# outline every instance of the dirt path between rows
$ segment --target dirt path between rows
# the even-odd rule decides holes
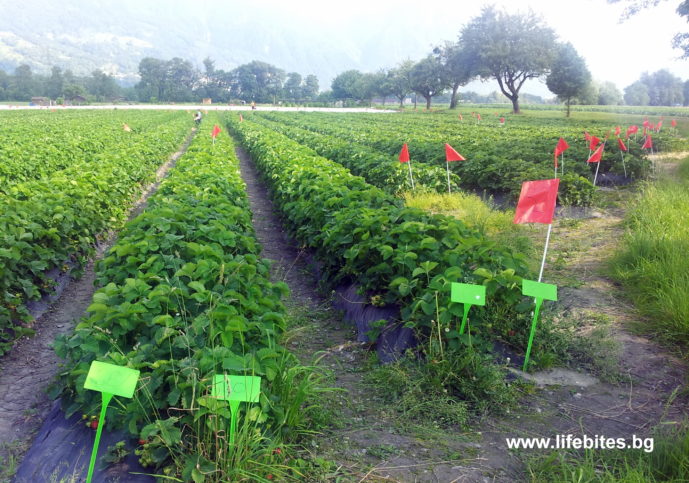
[[[58,299],[46,308],[34,323],[35,336],[20,339],[0,361],[0,462],[17,461],[27,449],[36,431],[51,408],[52,402],[44,391],[59,369],[60,360],[51,348],[56,336],[70,332],[92,301],[95,277],[94,264],[116,241],[117,233],[109,232],[105,240],[99,244],[95,254],[84,269],[84,275],[78,280],[69,280]],[[155,180],[143,189],[140,198],[134,203],[129,216],[129,220],[144,210],[148,199],[157,189],[160,183],[187,149],[195,133],[195,128],[187,137],[181,147],[157,170]],[[0,481],[4,474],[0,470]]]
[[[238,147],[242,175],[246,183],[258,239],[264,247],[263,257],[274,260],[274,277],[290,285],[289,311],[304,320],[299,333],[288,338],[288,347],[306,364],[317,358],[332,371],[332,385],[345,390],[332,402],[338,413],[334,426],[312,442],[314,455],[338,462],[338,468],[330,473],[329,481],[469,482],[480,481],[525,481],[524,459],[544,452],[508,451],[505,437],[553,437],[563,433],[631,439],[633,435],[647,437],[661,419],[666,422],[680,421],[687,416],[685,396],[673,398],[684,387],[686,366],[651,341],[631,334],[625,327],[636,315],[632,305],[622,298],[618,287],[601,273],[601,266],[622,236],[621,210],[603,211],[588,219],[577,221],[563,219],[556,221],[545,280],[559,285],[561,317],[576,320],[576,330],[581,333],[594,332],[603,324],[618,345],[619,365],[607,368],[614,377],[615,383],[603,382],[583,371],[558,371],[535,375],[539,382],[551,378],[550,385],[537,386],[524,393],[519,409],[503,417],[489,417],[473,422],[471,428],[432,428],[400,423],[393,410],[382,405],[365,381],[369,352],[355,341],[354,331],[329,310],[329,301],[317,293],[314,277],[305,256],[284,234],[278,217],[248,155]]]

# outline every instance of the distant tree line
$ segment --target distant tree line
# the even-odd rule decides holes
[[[639,80],[624,89],[624,96],[613,82],[594,82],[584,60],[571,44],[558,42],[554,31],[533,14],[508,14],[490,5],[462,28],[456,41],[440,44],[419,61],[406,60],[391,68],[365,73],[355,70],[344,71],[334,78],[329,91],[320,92],[317,76],[285,71],[268,63],[256,60],[227,71],[216,68],[212,58],[203,59],[203,69],[198,69],[189,61],[176,57],[169,60],[146,57],[140,61],[138,71],[140,80],[134,87],[122,88],[113,77],[99,70],[93,71],[90,76],[80,77],[54,66],[50,75],[34,75],[28,65],[19,65],[12,76],[0,70],[0,100],[26,101],[36,96],[70,100],[80,96],[99,101],[121,98],[143,102],[196,102],[209,97],[215,102],[231,102],[235,101],[265,103],[294,102],[340,102],[344,104],[357,104],[394,99],[401,105],[413,94],[414,100],[421,98],[429,110],[432,100],[446,99],[450,108],[455,108],[460,100],[459,88],[474,80],[495,80],[499,90],[481,100],[478,94],[463,93],[464,99],[476,102],[511,102],[514,113],[520,111],[520,100],[538,102],[543,100],[521,93],[526,80],[540,78],[566,107],[567,116],[571,104],[689,105],[689,81],[684,82],[666,70],[642,74]]]

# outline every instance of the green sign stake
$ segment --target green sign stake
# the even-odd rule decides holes
[[[96,435],[90,461],[86,482],[90,483],[92,480],[98,449],[106,414],[107,407],[113,396],[118,396],[128,398],[133,396],[139,377],[140,371],[107,363],[97,361],[93,361],[84,384],[85,389],[101,392],[102,396],[102,403]]]
[[[234,445],[235,434],[237,430],[237,415],[240,402],[258,402],[260,393],[261,377],[255,376],[248,376],[226,375],[220,374],[214,376],[211,395],[217,399],[229,401],[231,413],[230,432],[230,445]]]
[[[485,299],[486,287],[482,285],[467,284],[461,283],[452,283],[451,288],[451,302],[464,303],[464,312],[459,331],[459,335],[463,334],[467,321],[469,311],[472,305],[476,305],[485,306]]]
[[[534,297],[536,303],[525,358],[522,370],[526,372],[536,328],[537,321],[541,305],[544,300],[548,300],[557,301],[557,286],[552,284],[548,284],[524,279],[522,282],[522,293],[527,296]]]

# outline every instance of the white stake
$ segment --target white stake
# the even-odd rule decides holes
[[[547,235],[543,256],[542,263],[540,269],[539,275],[538,282],[541,282],[544,269],[549,242],[550,237],[552,228],[552,223],[548,225],[548,228]]]
[[[626,178],[627,176],[626,167],[624,159],[623,151],[621,149],[620,152],[622,158],[623,166],[625,177]]]
[[[414,184],[413,178],[411,165],[411,161],[410,161],[406,164],[408,164],[409,172],[412,188],[413,191],[415,189]]]
[[[451,193],[450,176],[449,163],[450,162],[446,161],[447,174],[448,192],[450,195]]]
[[[561,170],[563,176],[564,174],[564,153],[561,153]]]
[[[596,172],[595,172],[593,185],[595,186],[596,184],[597,177],[600,164],[601,161],[599,160],[597,163],[597,165]]]

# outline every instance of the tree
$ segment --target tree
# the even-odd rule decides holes
[[[83,86],[76,84],[67,84],[64,86],[63,93],[64,97],[69,100],[73,100],[78,96],[84,97],[86,95],[86,91]]]
[[[599,87],[598,98],[598,105],[618,105],[622,104],[622,94],[614,83],[609,81],[607,81],[602,83]]]
[[[112,76],[106,74],[98,69],[92,72],[92,77],[87,81],[88,91],[101,101],[114,98],[119,92],[119,87]]]
[[[649,100],[649,104],[655,106],[672,106],[678,104],[682,104],[684,99],[683,92],[683,84],[681,79],[675,76],[665,69],[662,69],[652,74],[644,73],[639,80],[646,85],[648,92]]]
[[[389,70],[387,75],[390,88],[391,95],[393,95],[400,101],[400,108],[402,108],[405,99],[412,91],[410,83],[410,73],[414,65],[414,62],[408,59],[400,63],[398,66],[393,69]]]
[[[648,94],[648,90],[647,85],[640,81],[637,81],[632,84],[626,87],[624,91],[624,100],[627,105],[644,106],[648,105],[650,101],[650,98]]]
[[[683,87],[683,92],[684,100],[683,105],[688,107],[689,103],[689,80],[688,80],[684,82]],[[1,78],[1,72],[0,74],[0,90],[2,85]]]
[[[452,109],[456,108],[458,100],[457,95],[459,87],[467,84],[476,76],[474,62],[476,58],[472,56],[458,43],[447,42],[442,46],[434,48],[433,52],[444,66],[451,91],[452,89],[449,108]]]
[[[9,90],[9,98],[20,101],[29,101],[34,93],[34,78],[30,67],[26,64],[20,64],[15,70]]]
[[[558,96],[559,99],[565,102],[566,108],[566,117],[570,117],[570,107],[572,99],[583,94],[585,88],[591,81],[591,75],[583,58],[579,56],[574,47],[570,43],[566,43],[559,46],[558,52],[552,65],[550,74],[546,77],[546,84],[549,90]]]
[[[358,93],[357,88],[360,87],[359,81],[360,81],[363,75],[359,70],[348,70],[336,76],[331,83],[332,95],[337,100],[358,99]]]
[[[160,100],[177,101],[191,101],[193,98],[193,90],[197,85],[198,79],[198,75],[190,61],[175,57],[164,63],[164,82],[166,95]]]
[[[10,77],[4,70],[0,69],[0,100],[7,100],[8,92],[10,85]]]
[[[63,95],[64,80],[61,68],[57,66],[53,66],[51,70],[51,75],[47,82],[46,89],[46,93],[48,97],[52,99],[56,99]]]
[[[230,85],[232,96],[246,101],[267,102],[274,102],[278,94],[281,92],[285,78],[285,71],[265,62],[255,60],[249,63],[241,65],[230,72],[228,78]]]
[[[415,64],[410,71],[410,85],[412,90],[422,96],[426,101],[426,109],[430,110],[432,97],[436,96],[448,88],[450,83],[447,77],[447,73],[439,59],[430,55]]]
[[[472,58],[478,73],[483,79],[495,78],[502,92],[512,103],[514,113],[519,113],[519,93],[526,79],[542,77],[548,73],[556,53],[555,34],[552,29],[541,24],[541,20],[532,13],[524,15],[512,15],[498,11],[491,5],[483,9],[481,15],[468,23],[461,31],[460,42],[470,58]]]
[[[146,57],[141,60],[139,64],[139,71],[140,81],[136,86],[140,93],[140,99],[147,100],[154,97],[158,100],[163,100],[166,93],[165,76],[166,78],[166,70],[165,61],[150,57]]]
[[[597,105],[599,98],[599,91],[600,93],[599,84],[595,81],[590,81],[585,87],[576,97],[576,99],[572,101],[574,104],[587,105]]]
[[[311,100],[315,99],[318,95],[319,91],[319,84],[317,76],[309,73],[304,80],[302,88],[302,94],[304,99]]]
[[[294,101],[302,99],[302,76],[298,73],[292,72],[287,75],[287,80],[286,80],[283,88],[284,92],[284,97]]]

